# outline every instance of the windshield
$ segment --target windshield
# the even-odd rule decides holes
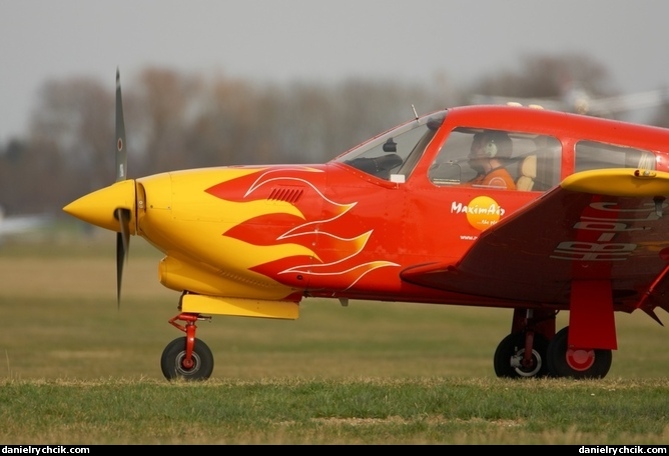
[[[402,182],[411,172],[426,148],[445,119],[446,111],[440,111],[403,124],[386,132],[336,158],[334,161],[346,164],[366,173],[382,179]]]

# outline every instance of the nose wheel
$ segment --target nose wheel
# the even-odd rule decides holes
[[[208,346],[201,340],[196,340],[190,357],[188,357],[186,347],[187,337],[180,337],[169,343],[164,350],[161,359],[161,370],[166,379],[171,380],[183,379],[184,380],[204,380],[208,379],[213,371],[213,366],[214,362],[212,353]]]
[[[186,336],[175,339],[166,346],[161,357],[161,370],[167,380],[175,380],[179,379],[191,381],[208,379],[213,371],[214,361],[212,352],[205,342],[195,338],[196,325],[195,321],[209,318],[194,314],[182,313],[170,320],[170,324],[185,332]],[[185,325],[178,324],[177,320],[186,321]]]

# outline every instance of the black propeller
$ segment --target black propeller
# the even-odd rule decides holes
[[[116,183],[126,179],[127,163],[126,143],[121,91],[119,71],[117,67],[116,78],[116,111],[115,115],[116,131]],[[115,209],[115,217],[119,222],[120,226],[120,230],[117,234],[116,249],[117,275],[117,308],[120,308],[120,300],[123,269],[126,262],[129,248],[129,244],[130,230],[129,226],[131,214],[129,210],[120,208]]]
[[[119,70],[117,67],[116,78],[116,160],[116,182],[118,182],[126,179],[127,158],[125,140],[125,132],[123,112]]]

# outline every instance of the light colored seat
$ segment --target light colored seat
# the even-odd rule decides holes
[[[529,155],[523,159],[519,166],[519,177],[516,182],[516,186],[517,190],[526,191],[531,191],[534,185],[534,181],[537,176],[537,155]]]

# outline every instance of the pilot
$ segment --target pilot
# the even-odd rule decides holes
[[[504,132],[496,131],[488,131],[475,134],[472,143],[469,156],[469,165],[478,173],[475,177],[464,185],[473,186],[483,186],[504,189],[516,190],[516,186],[512,177],[506,168],[504,162],[511,156],[512,150],[512,142],[508,135]]]

